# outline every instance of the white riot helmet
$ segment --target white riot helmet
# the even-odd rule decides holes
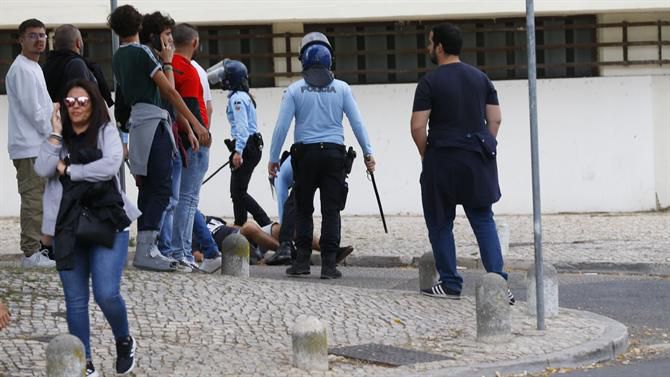
[[[327,47],[332,56],[333,50],[331,45],[329,41],[326,36],[322,33],[318,32],[310,32],[304,36],[301,42],[299,59],[302,60],[302,56],[307,47],[315,44],[319,44]]]

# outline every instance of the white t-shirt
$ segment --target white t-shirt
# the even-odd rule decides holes
[[[203,93],[204,101],[207,102],[212,100],[211,92],[209,84],[207,78],[207,74],[203,67],[200,66],[195,60],[191,60],[191,63],[196,69],[200,78],[201,84],[203,89]]]

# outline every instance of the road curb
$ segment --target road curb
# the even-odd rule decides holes
[[[544,260],[556,268],[559,273],[617,273],[666,277],[670,276],[670,263],[650,263],[642,262],[638,263],[622,262],[569,262]],[[420,256],[364,256],[350,255],[343,265],[353,267],[392,268],[418,267]],[[516,271],[527,271],[534,262],[520,259],[505,259],[505,266],[507,270]],[[469,257],[457,257],[458,266],[468,269],[484,269],[480,259]],[[19,262],[22,254],[2,254],[0,258],[0,262]],[[318,254],[314,254],[313,263],[319,264]],[[134,256],[132,249],[129,253],[129,261]]]
[[[620,273],[659,276],[670,276],[670,264],[666,263],[646,263],[642,262],[638,263],[622,262],[618,263],[612,262],[564,262],[560,261],[556,262],[545,260],[556,268],[559,273]],[[408,267],[417,267],[420,257],[398,256],[359,256],[351,255],[346,260],[346,266],[365,267],[397,268]],[[505,259],[505,266],[507,270],[523,271],[528,270],[534,262],[532,261],[517,259]],[[484,269],[480,259],[468,257],[458,257],[457,262],[459,266],[469,269]]]
[[[590,312],[560,308],[561,312],[577,312],[592,319],[607,323],[605,330],[598,338],[568,349],[540,356],[530,357],[525,359],[475,365],[464,367],[457,366],[416,373],[407,375],[414,377],[440,377],[444,376],[455,377],[492,376],[528,372],[537,372],[549,368],[571,368],[614,359],[628,348],[628,331],[625,325],[610,318]]]

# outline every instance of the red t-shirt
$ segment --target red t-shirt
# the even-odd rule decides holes
[[[205,103],[204,99],[203,90],[198,72],[188,59],[180,55],[175,54],[172,61],[174,71],[175,87],[177,91],[181,96],[189,108],[205,127],[209,128],[209,122]]]

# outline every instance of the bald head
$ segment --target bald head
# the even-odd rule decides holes
[[[65,49],[80,53],[83,46],[83,42],[82,38],[81,33],[78,28],[70,24],[64,24],[55,29],[54,40],[54,49],[57,50]]]

